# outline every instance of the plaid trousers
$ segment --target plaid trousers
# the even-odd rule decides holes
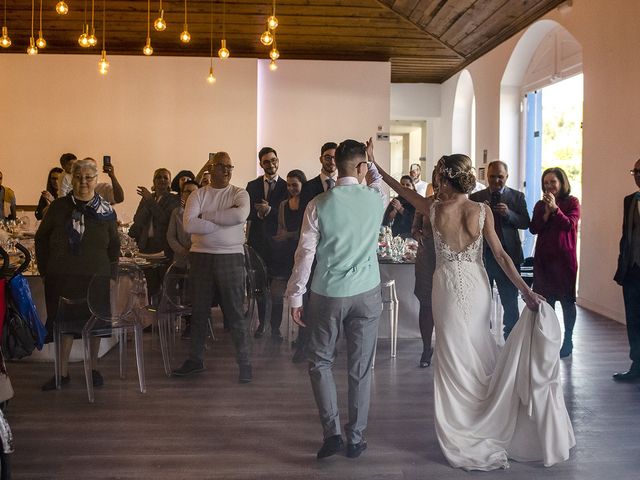
[[[213,298],[217,299],[231,330],[232,340],[236,349],[237,363],[241,365],[250,364],[251,346],[250,341],[249,320],[244,311],[245,285],[244,254],[214,254],[191,252],[189,256],[190,269],[189,274],[190,294],[192,302],[191,341],[191,347],[190,358],[200,362],[203,358],[207,329],[207,323]]]

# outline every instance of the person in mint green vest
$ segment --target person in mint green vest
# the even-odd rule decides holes
[[[343,451],[344,443],[342,438],[336,390],[332,369],[336,356],[336,340],[344,334],[347,342],[348,384],[348,422],[345,427],[347,443],[346,457],[354,458],[359,456],[367,447],[363,434],[367,424],[370,396],[371,368],[382,306],[377,251],[378,235],[384,210],[384,196],[381,177],[373,163],[373,144],[370,138],[366,145],[354,140],[345,140],[336,148],[335,159],[338,170],[337,186],[313,198],[306,207],[292,275],[289,280],[286,295],[290,301],[292,318],[298,325],[310,328],[310,336],[306,351],[312,388],[322,424],[324,442],[317,454],[318,460]],[[302,296],[305,292],[314,256],[317,262],[310,288],[310,299],[303,319]],[[363,184],[366,177],[368,185]]]

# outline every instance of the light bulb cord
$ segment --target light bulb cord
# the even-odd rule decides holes
[[[272,12],[273,12],[272,14],[275,18],[276,12],[276,0],[273,0],[273,5]]]
[[[184,24],[187,25],[187,0],[184,0]]]
[[[83,34],[84,32],[86,27],[88,31],[87,18],[87,0],[85,0],[84,3],[84,11],[83,30]]]
[[[39,32],[41,35],[42,31],[42,0],[40,0],[39,18]]]
[[[162,12],[163,8],[163,5],[162,0],[160,0],[159,5],[159,12]]]
[[[213,0],[210,0],[210,53],[211,65],[212,67],[213,51]]]
[[[102,50],[104,51],[106,48],[106,0],[103,0],[103,5],[102,26]]]
[[[226,0],[223,0],[223,39],[226,39]]]
[[[6,27],[6,0],[4,0],[4,12],[3,27]],[[186,0],[185,1],[186,3]]]
[[[93,35],[94,31],[94,22],[95,4],[95,0],[92,0],[91,3],[91,32]]]
[[[34,14],[35,6],[35,0],[32,0],[32,12],[31,31],[31,36],[33,39],[34,35],[34,20],[35,12]]]
[[[147,25],[147,43],[149,42],[150,36],[150,5],[151,1],[149,0],[148,1],[148,6]]]

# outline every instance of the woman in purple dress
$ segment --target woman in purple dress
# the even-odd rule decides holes
[[[534,257],[534,291],[544,296],[549,304],[555,308],[556,301],[560,301],[563,312],[565,330],[563,343],[560,352],[561,359],[572,354],[572,334],[576,319],[576,308],[575,304],[577,268],[577,233],[580,214],[580,205],[578,199],[570,194],[570,185],[566,173],[560,168],[549,168],[544,171],[542,177],[543,198],[535,204],[530,227],[531,234],[538,234]]]

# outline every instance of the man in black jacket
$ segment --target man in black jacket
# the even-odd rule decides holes
[[[497,160],[488,164],[487,173],[489,187],[473,194],[468,198],[477,202],[483,202],[490,206],[493,212],[496,232],[504,249],[518,270],[523,261],[523,254],[518,230],[529,228],[530,219],[525,198],[522,192],[506,187],[506,182],[508,178],[508,168],[505,162]],[[503,318],[503,331],[505,340],[519,318],[518,301],[518,291],[502,270],[495,260],[491,251],[485,243],[484,254],[485,265],[491,286],[496,283],[504,311]]]
[[[279,161],[275,150],[270,147],[263,147],[258,154],[260,165],[264,171],[263,175],[248,183],[246,189],[249,194],[251,207],[247,225],[248,235],[247,243],[258,253],[265,263],[269,272],[273,261],[271,247],[272,237],[276,234],[278,225],[278,211],[280,203],[288,198],[287,185],[286,181],[278,176]],[[259,324],[255,332],[255,337],[260,338],[264,335],[266,320],[266,307],[268,300],[264,295],[258,297],[258,308]],[[281,340],[280,329],[281,318],[270,318],[272,338]]]
[[[617,381],[633,381],[640,380],[640,190],[625,196],[624,203],[623,227],[618,265],[614,280],[623,287],[623,293],[627,330],[630,347],[630,356],[632,363],[628,371],[616,373],[612,377]],[[638,160],[631,171],[637,186],[640,189],[640,159]]]
[[[337,170],[335,162],[335,151],[338,145],[334,142],[328,142],[321,146],[321,154],[319,158],[321,165],[321,171],[319,175],[313,178],[303,185],[300,195],[300,208],[304,209],[309,202],[316,196],[334,187],[337,179]]]

